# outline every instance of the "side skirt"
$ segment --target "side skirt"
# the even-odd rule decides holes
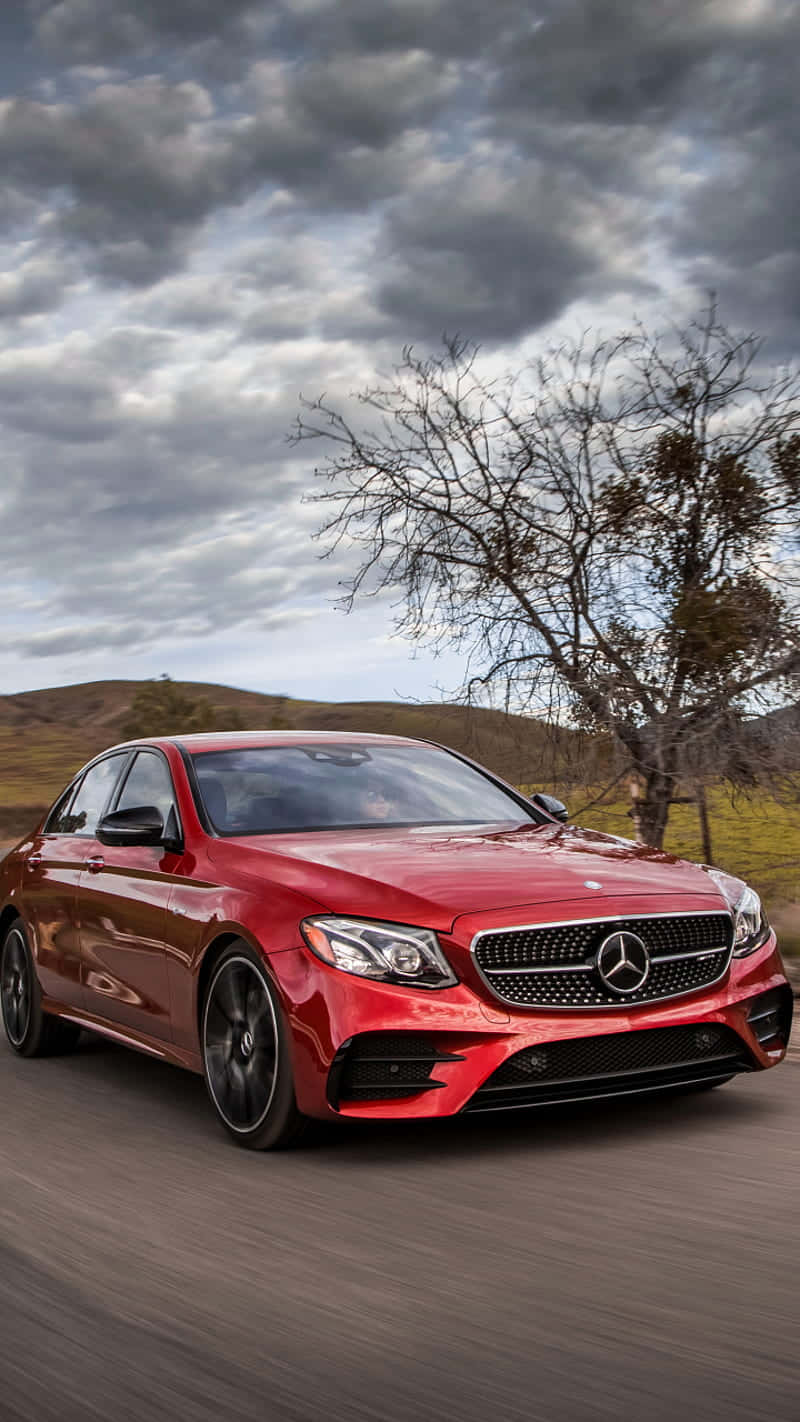
[[[198,1074],[202,1074],[202,1062],[199,1054],[138,1032],[131,1028],[124,1028],[100,1016],[66,1007],[47,997],[42,997],[42,1011],[62,1020],[70,1022],[88,1031],[97,1033],[122,1045]]]

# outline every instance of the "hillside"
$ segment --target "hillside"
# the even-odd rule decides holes
[[[234,710],[243,729],[266,729],[276,724],[291,729],[358,731],[406,735],[439,741],[484,763],[508,780],[530,783],[553,778],[554,764],[564,760],[565,745],[573,739],[567,732],[552,729],[528,717],[507,717],[500,712],[437,704],[427,705],[384,702],[332,703],[296,700],[213,684],[186,682],[179,687],[193,698],[205,698],[217,711]],[[106,681],[0,696],[0,838],[24,832],[38,809],[46,807],[73,772],[92,756],[122,738],[133,699],[143,683],[134,681]]]
[[[234,711],[243,729],[324,729],[398,734],[434,740],[472,757],[529,792],[538,787],[563,795],[581,824],[629,837],[632,829],[623,787],[619,786],[599,802],[580,782],[598,783],[597,748],[579,736],[532,719],[449,705],[381,702],[335,703],[296,700],[207,683],[178,683],[192,699],[206,699],[218,713]],[[123,738],[133,699],[145,682],[106,681],[0,696],[0,842],[7,844],[30,828],[76,769],[97,752]],[[800,811],[796,797],[780,803],[760,791],[733,804],[724,790],[712,787],[708,793],[715,862],[745,876],[767,899],[786,946],[800,952]],[[664,847],[694,860],[702,857],[696,811],[693,805],[674,806]]]

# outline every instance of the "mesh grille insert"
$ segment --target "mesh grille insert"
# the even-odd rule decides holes
[[[528,927],[484,933],[474,941],[475,960],[490,988],[501,1000],[520,1006],[565,1009],[614,1007],[639,1004],[702,990],[721,978],[728,967],[732,946],[732,926],[728,913],[595,920],[591,922]],[[619,929],[636,935],[645,945],[651,962],[647,980],[638,991],[618,996],[603,980],[596,967],[597,953],[604,941]]]
[[[542,1044],[524,1049],[503,1063],[474,1096],[466,1109],[477,1109],[560,1100],[594,1094],[604,1094],[686,1080],[712,1079],[751,1068],[752,1063],[743,1041],[733,1029],[713,1022],[676,1027],[640,1030]]]

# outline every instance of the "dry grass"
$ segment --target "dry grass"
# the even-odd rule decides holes
[[[269,729],[274,723],[292,729],[376,732],[440,741],[493,767],[502,776],[511,779],[551,777],[563,759],[570,734],[523,717],[508,717],[498,712],[454,706],[374,702],[330,704],[271,696],[211,684],[177,683],[192,699],[206,699],[217,713],[234,710],[243,729]],[[140,682],[99,682],[0,697],[0,808],[49,803],[72,773],[96,753],[123,738],[123,729]]]

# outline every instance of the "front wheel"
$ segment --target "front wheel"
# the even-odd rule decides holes
[[[41,993],[25,931],[20,920],[16,920],[6,933],[0,954],[0,999],[3,1023],[8,1041],[15,1052],[24,1057],[33,1057],[71,1050],[78,1041],[80,1030],[76,1025],[61,1020],[43,1012],[41,1005]]]
[[[214,966],[204,1001],[201,1026],[201,1042],[205,1080],[211,1101],[226,1131],[240,1145],[254,1149],[284,1148],[296,1143],[304,1132],[308,1121],[297,1111],[289,1054],[288,1033],[281,1008],[262,963],[250,947],[240,940],[229,947]]]

